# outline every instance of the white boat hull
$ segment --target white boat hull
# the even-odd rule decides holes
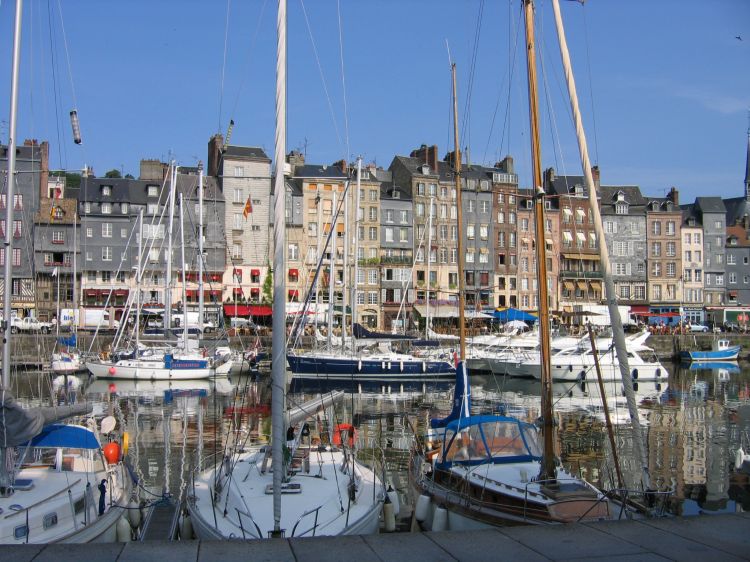
[[[155,380],[189,380],[210,378],[214,374],[227,374],[231,368],[231,361],[225,363],[215,370],[211,368],[201,368],[169,369],[164,367],[163,361],[143,361],[121,360],[115,363],[100,361],[93,361],[87,362],[86,367],[95,377],[105,379]]]

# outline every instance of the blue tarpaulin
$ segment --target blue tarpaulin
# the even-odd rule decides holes
[[[34,437],[30,443],[30,447],[53,448],[99,449],[100,445],[96,437],[92,431],[82,426],[58,424],[52,424],[44,427],[41,433]]]
[[[70,347],[74,347],[77,345],[77,341],[76,334],[74,333],[69,337],[68,338],[62,337],[58,338],[58,343]]]
[[[500,322],[505,323],[511,321],[518,320],[526,322],[537,322],[537,317],[521,310],[513,308],[495,310],[494,314],[494,318]]]

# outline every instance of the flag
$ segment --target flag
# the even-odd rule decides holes
[[[52,272],[51,275],[52,277],[56,277],[58,274],[58,267],[55,267]]]
[[[62,185],[59,181],[55,184],[54,193],[54,198],[57,199],[61,199],[62,197]]]
[[[50,214],[49,218],[51,222],[52,220],[53,222],[56,209],[57,208],[53,205],[52,205],[50,210]]]
[[[250,196],[249,196],[246,202],[244,207],[243,214],[244,218],[247,219],[248,215],[252,213],[253,210]]]

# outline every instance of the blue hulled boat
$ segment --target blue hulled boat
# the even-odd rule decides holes
[[[686,350],[680,352],[680,356],[681,360],[686,361],[709,362],[707,361],[736,361],[741,350],[741,345],[731,345],[729,340],[725,339],[719,339],[714,341],[710,350],[696,350],[692,351]]]

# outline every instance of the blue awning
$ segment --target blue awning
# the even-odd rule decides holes
[[[90,449],[100,449],[100,444],[92,431],[82,426],[74,425],[54,424],[44,427],[43,431],[33,438],[30,443],[30,447],[51,448],[67,448]]]

